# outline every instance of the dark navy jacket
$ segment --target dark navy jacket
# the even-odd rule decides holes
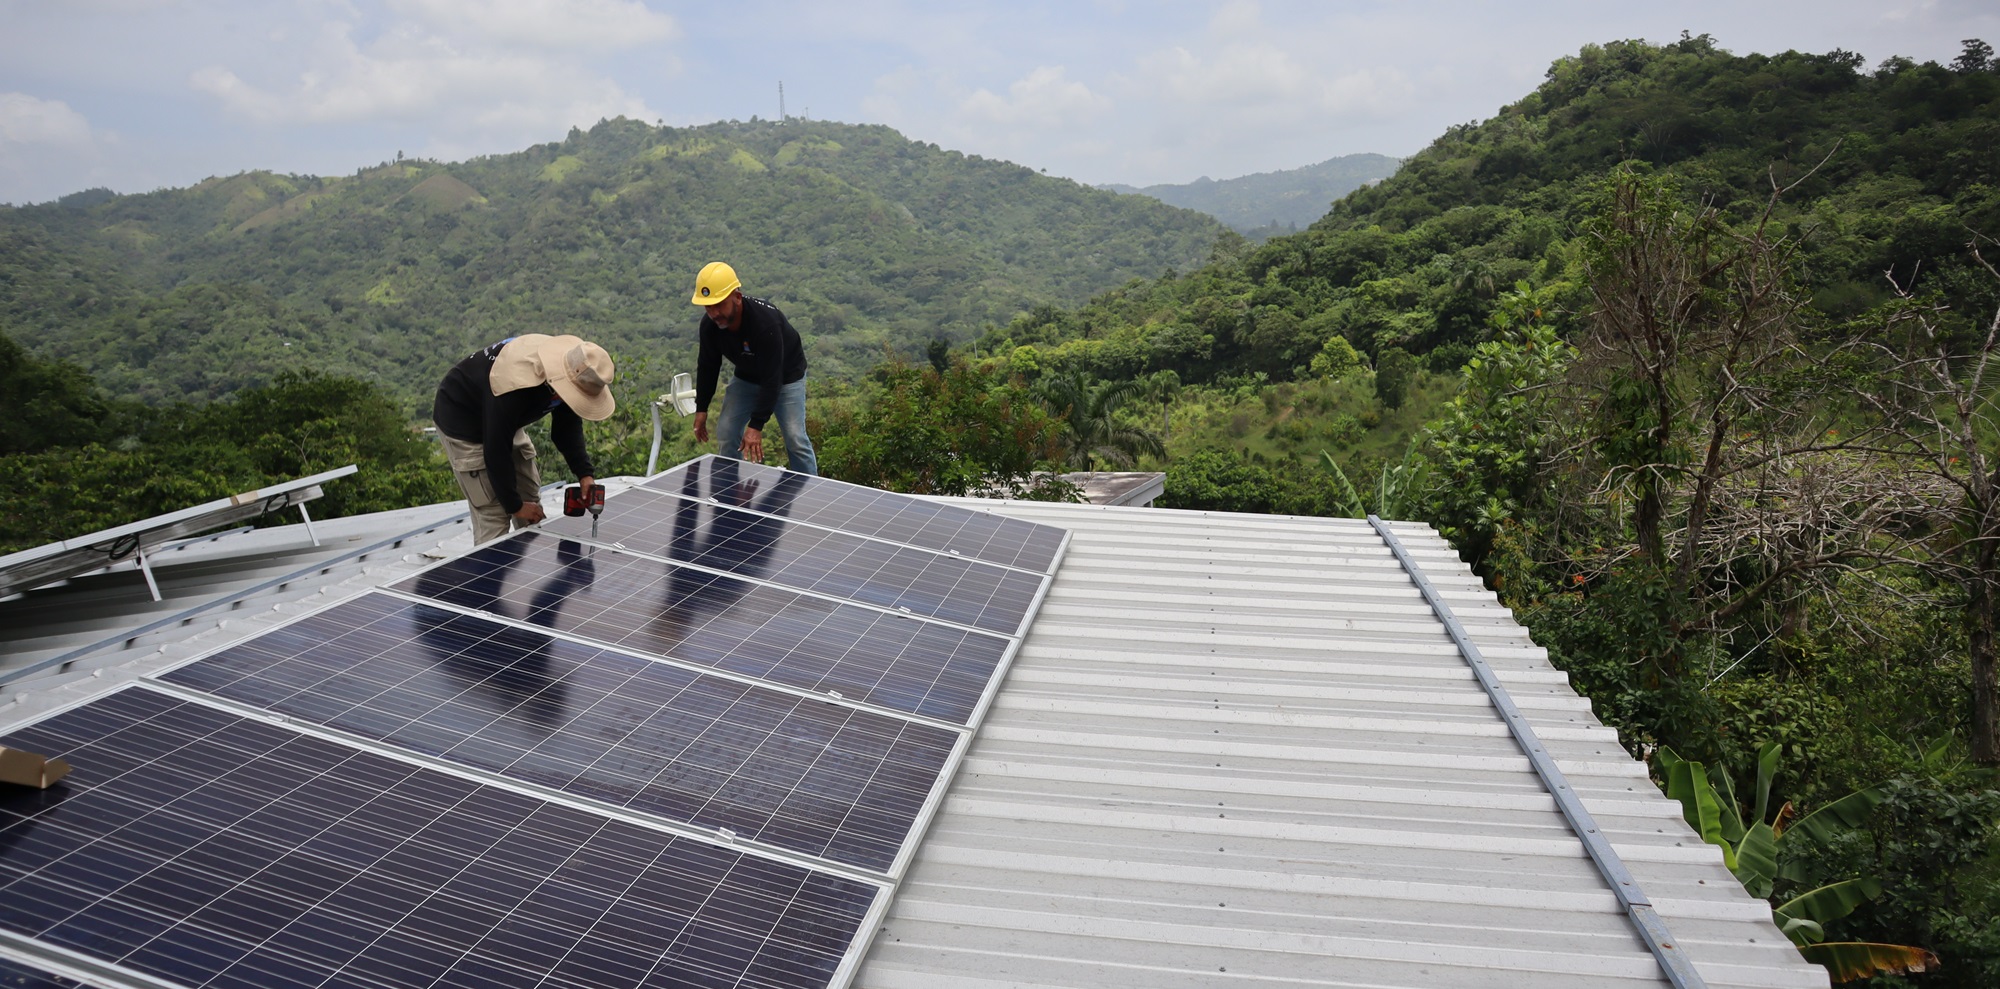
[[[704,314],[699,325],[699,348],[696,378],[696,409],[706,413],[716,390],[721,360],[726,357],[734,367],[735,377],[759,386],[759,396],[748,421],[748,427],[762,431],[775,409],[781,386],[804,379],[807,367],[799,335],[781,311],[767,301],[744,296],[736,329],[725,331]]]

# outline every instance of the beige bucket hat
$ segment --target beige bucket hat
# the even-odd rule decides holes
[[[523,334],[512,339],[501,350],[490,371],[490,384],[495,396],[547,383],[566,404],[583,419],[597,422],[606,419],[615,412],[615,401],[609,387],[614,375],[614,365],[607,352],[600,346],[572,335]]]

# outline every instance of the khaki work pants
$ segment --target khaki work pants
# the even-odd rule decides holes
[[[475,546],[507,535],[517,520],[503,508],[492,486],[482,444],[458,439],[439,432],[439,436],[460,489],[469,503]],[[525,500],[538,499],[540,494],[540,478],[534,445],[524,430],[518,430],[513,438],[511,467],[516,477],[515,489]]]

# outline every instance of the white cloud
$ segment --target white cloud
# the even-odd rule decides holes
[[[92,143],[92,132],[88,120],[63,101],[40,99],[21,92],[0,93],[0,142],[11,144],[47,144],[71,146],[82,146]]]
[[[1179,46],[1147,56],[1139,62],[1137,84],[1145,90],[1162,92],[1178,103],[1192,108],[1292,115],[1375,115],[1389,112],[1410,99],[1412,89],[1402,71],[1355,69],[1335,74],[1323,67],[1307,68],[1278,46],[1260,43],[1233,43],[1205,56]]]
[[[51,198],[83,187],[85,183],[101,180],[104,170],[104,150],[117,144],[116,136],[93,128],[86,117],[61,100],[44,99],[19,92],[0,92],[0,195],[19,203]]]
[[[638,0],[392,0],[395,8],[424,21],[441,34],[474,36],[505,45],[542,49],[618,49],[672,40],[680,34],[673,18],[653,11]]]
[[[1083,125],[1101,117],[1112,108],[1112,101],[1097,94],[1084,84],[1067,78],[1063,67],[1040,66],[1010,85],[1004,98],[982,87],[959,103],[959,112],[969,122],[1035,129],[1056,129]]]
[[[399,0],[437,23],[403,21],[388,26],[365,44],[357,43],[351,25],[338,21],[323,25],[303,56],[304,68],[287,83],[258,85],[224,65],[209,65],[191,72],[187,83],[235,115],[263,125],[404,124],[422,126],[435,144],[425,152],[462,149],[501,150],[608,117],[654,118],[660,115],[579,56],[547,49],[606,42],[608,29],[623,24],[631,33],[671,30],[671,23],[635,4],[598,0],[579,5],[586,15],[564,28],[550,5],[539,0],[518,0],[492,5],[494,15],[471,37],[439,30],[468,0]],[[543,45],[516,46],[511,39],[540,23],[547,27]]]

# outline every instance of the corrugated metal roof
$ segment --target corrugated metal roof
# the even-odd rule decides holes
[[[1663,985],[1662,974],[1436,618],[1382,541],[1363,521],[1007,503],[995,510],[1075,531],[1064,565],[854,984],[872,989],[932,987],[1319,985],[1438,987]],[[1395,531],[1448,601],[1711,986],[1826,986],[1825,970],[1804,961],[1681,816],[1508,613],[1427,526],[1396,524]]]
[[[1390,987],[1663,985],[1659,970],[1433,614],[1379,537],[1364,522],[1070,505],[965,501],[1075,532],[1054,584],[853,985],[878,989],[1308,985]],[[1827,986],[1825,971],[1801,959],[1721,863],[1719,850],[1702,843],[1511,616],[1426,526],[1394,526],[1464,624],[1711,986]],[[462,523],[329,567],[89,657],[53,690],[48,679],[8,686],[0,721],[11,723],[400,577],[471,546]],[[232,532],[204,550],[218,580],[242,567],[224,596],[260,585],[259,541],[281,536]],[[151,615],[143,612],[97,619],[130,629]],[[388,514],[374,521],[391,528],[412,518]],[[91,669],[126,666],[98,680]]]

